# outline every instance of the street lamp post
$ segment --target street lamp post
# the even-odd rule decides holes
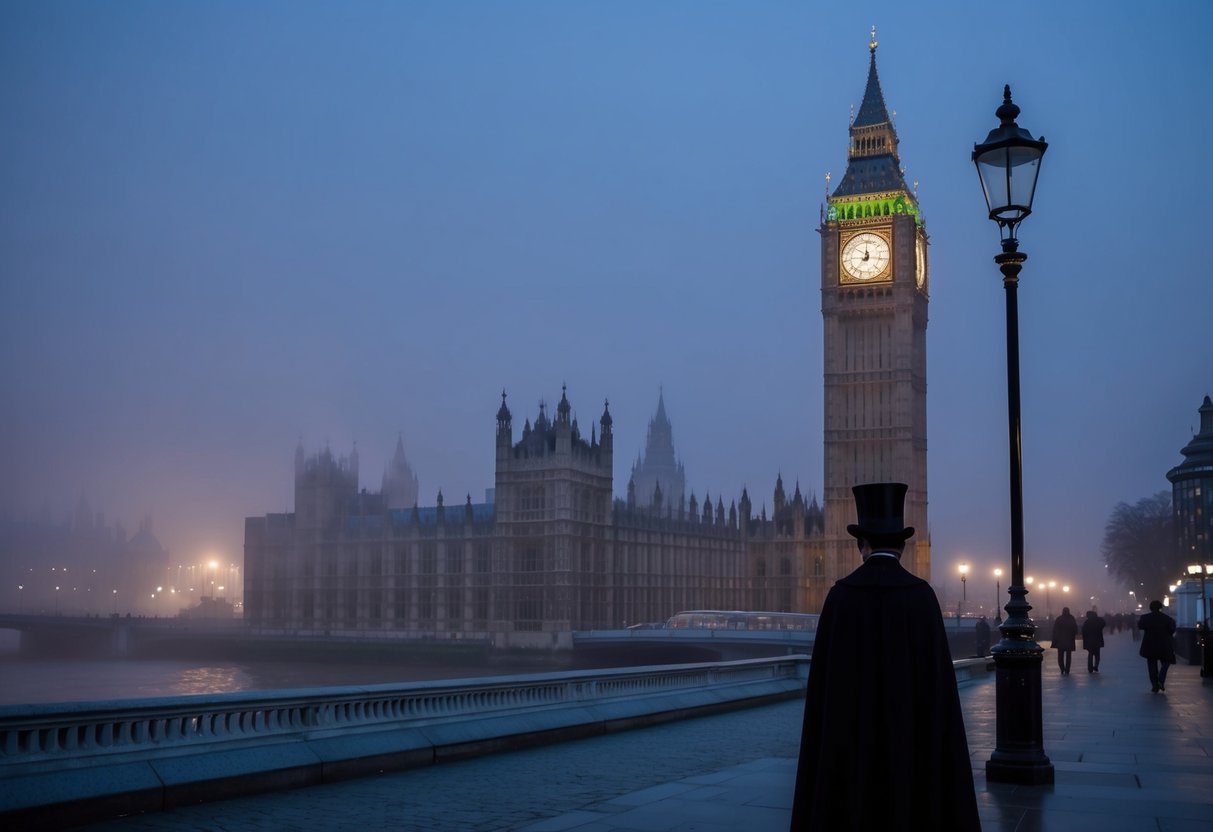
[[[962,600],[960,610],[962,613],[964,607],[967,602],[967,593],[966,584],[969,567],[967,563],[960,563],[959,568],[960,577],[962,584]]]
[[[1053,616],[1053,613],[1051,605],[1051,590],[1056,587],[1056,582],[1051,580],[1047,582],[1046,589],[1046,601],[1047,615],[1050,620]]]
[[[1040,164],[1048,145],[1015,123],[1021,109],[1012,102],[1009,84],[1004,89],[1004,101],[995,113],[1001,123],[973,150],[972,157],[978,171],[990,218],[999,225],[1002,251],[994,259],[1002,273],[1006,299],[1006,322],[1011,535],[1011,566],[1007,617],[1000,626],[1001,640],[991,651],[996,665],[996,747],[986,765],[988,781],[1027,784],[1054,783],[1054,767],[1044,752],[1041,695],[1041,670],[1043,649],[1034,641],[1035,627],[1028,614],[1031,610],[1024,581],[1024,540],[1017,286],[1019,275],[1027,256],[1018,250],[1017,227],[1031,212]]]
[[[1206,576],[1213,573],[1213,564],[1190,564],[1187,568],[1188,574],[1198,576],[1200,581],[1200,601],[1201,607],[1199,627],[1200,631],[1199,638],[1202,649],[1202,661],[1200,675],[1205,678],[1213,678],[1213,653],[1210,649],[1209,626],[1208,599],[1206,592]]]
[[[1000,582],[1003,571],[1001,568],[995,568],[993,572],[996,579],[995,622],[996,624],[1000,624],[1002,620],[1001,614],[998,608],[998,603],[1001,597]]]

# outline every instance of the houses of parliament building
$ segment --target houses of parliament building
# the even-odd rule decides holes
[[[927,236],[915,194],[907,188],[901,171],[897,135],[887,111],[877,73],[873,38],[863,102],[849,125],[848,168],[824,206],[820,226],[824,377],[824,483],[820,502],[775,478],[771,515],[764,508],[756,517],[748,491],[730,497],[688,494],[661,395],[643,451],[631,470],[624,499],[615,497],[613,420],[607,404],[586,436],[564,390],[553,413],[543,406],[517,430],[504,392],[496,416],[495,481],[490,500],[480,503],[418,505],[418,482],[399,443],[378,492],[360,490],[357,452],[338,459],[327,449],[309,458],[299,446],[295,461],[295,512],[247,518],[245,528],[245,617],[254,631],[489,639],[500,645],[565,646],[574,631],[660,622],[685,609],[739,609],[815,612],[830,587],[859,564],[859,554],[845,527],[854,517],[851,485],[892,479],[909,484],[905,522],[919,530],[902,559],[908,569],[929,580],[930,560],[926,460]]]

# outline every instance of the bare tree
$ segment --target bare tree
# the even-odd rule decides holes
[[[1132,505],[1122,502],[1115,507],[1106,525],[1102,549],[1105,564],[1113,577],[1136,591],[1140,600],[1163,597],[1167,587],[1182,571],[1174,542],[1171,491],[1161,491],[1152,496],[1143,498]]]

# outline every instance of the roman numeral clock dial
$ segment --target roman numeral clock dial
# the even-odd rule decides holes
[[[866,282],[888,276],[890,261],[890,248],[888,240],[879,234],[871,232],[861,232],[849,238],[843,247],[841,254],[841,265],[845,274],[850,280]]]

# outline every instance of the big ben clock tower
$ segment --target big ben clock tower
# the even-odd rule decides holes
[[[854,519],[853,485],[880,480],[908,483],[904,522],[917,530],[901,560],[917,576],[930,579],[930,537],[927,504],[926,337],[928,316],[927,237],[915,195],[907,188],[900,165],[897,135],[883,99],[875,61],[877,44],[873,30],[868,78],[862,103],[850,126],[847,170],[827,202],[820,231],[822,239],[822,312],[824,320],[824,580],[814,597],[861,562],[855,543],[845,528]]]

